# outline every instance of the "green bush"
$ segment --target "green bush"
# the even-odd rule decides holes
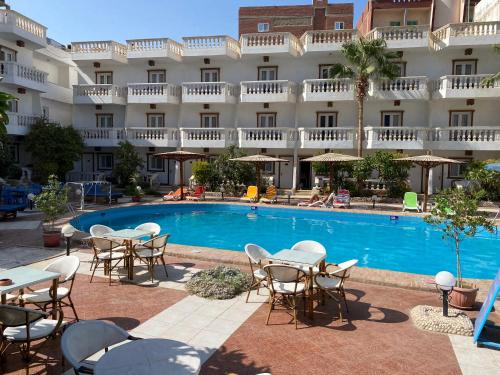
[[[468,164],[465,175],[466,179],[476,182],[479,189],[483,191],[483,195],[484,199],[494,200],[500,200],[500,172],[488,170],[485,169],[486,164],[492,163],[497,161],[492,160],[490,161],[474,161]]]
[[[198,183],[203,186],[209,190],[216,190],[220,183],[220,179],[215,167],[214,163],[210,163],[206,161],[197,161],[193,163],[192,170],[193,175]]]
[[[239,269],[225,266],[217,266],[216,268],[200,271],[192,276],[192,277],[186,284],[186,289],[188,293],[196,295],[200,297],[211,299],[230,299],[235,297],[248,289],[251,285],[252,277],[248,274],[243,272]]]
[[[133,145],[127,141],[123,142],[120,142],[116,154],[117,161],[114,168],[113,173],[116,178],[119,182],[119,185],[123,187],[128,183],[133,175],[137,173],[138,169],[143,167],[143,161]]]
[[[44,221],[49,224],[50,230],[54,230],[54,224],[57,219],[67,211],[66,205],[68,201],[67,190],[66,188],[62,188],[60,183],[55,175],[48,176],[48,183],[43,189],[41,193],[34,197],[33,201],[38,209],[44,213]]]

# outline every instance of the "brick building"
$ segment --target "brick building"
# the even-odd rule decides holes
[[[300,38],[307,31],[316,30],[353,29],[353,15],[354,7],[352,3],[343,3],[329,4],[327,0],[313,0],[311,5],[285,6],[242,7],[239,9],[239,34],[255,33],[260,32],[290,32]]]

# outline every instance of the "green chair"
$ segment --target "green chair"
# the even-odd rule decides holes
[[[403,207],[403,212],[407,210],[420,212],[420,207],[418,203],[417,193],[413,192],[406,192],[404,196]]]

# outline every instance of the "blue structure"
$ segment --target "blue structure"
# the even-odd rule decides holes
[[[475,321],[473,340],[479,346],[487,347],[496,349],[500,350],[500,342],[490,341],[482,336],[485,327],[495,330],[500,333],[500,327],[486,323],[488,316],[492,309],[495,301],[500,292],[500,268],[493,283],[486,299],[483,304],[481,309]]]

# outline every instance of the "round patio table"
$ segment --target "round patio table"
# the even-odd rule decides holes
[[[99,375],[162,375],[167,374],[171,375],[184,374],[199,374],[201,363],[198,352],[192,347],[181,342],[164,339],[141,339],[117,347],[108,351],[97,363],[94,369],[94,374]]]

